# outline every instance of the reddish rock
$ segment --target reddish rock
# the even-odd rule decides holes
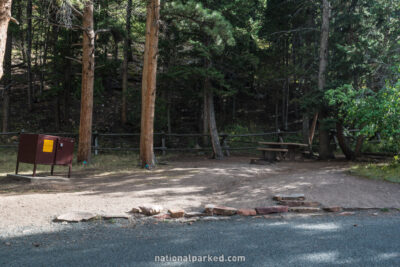
[[[257,214],[261,215],[265,215],[273,213],[283,213],[288,212],[289,207],[287,206],[270,206],[268,207],[257,207],[256,210]]]
[[[179,218],[184,217],[185,213],[186,212],[182,209],[178,209],[176,208],[174,209],[169,209],[168,211],[171,217],[174,218]]]
[[[245,216],[253,216],[257,215],[257,213],[255,209],[239,209],[237,212],[238,215]]]
[[[327,212],[338,212],[342,211],[342,208],[340,207],[324,207],[323,210]]]
[[[342,212],[338,215],[345,216],[353,215],[356,213],[354,212]]]
[[[237,209],[229,207],[219,206],[215,206],[213,210],[213,214],[218,215],[227,216],[231,216],[236,214],[237,213]]]
[[[308,201],[302,201],[286,200],[282,200],[284,201],[279,201],[279,204],[282,205],[292,207],[316,207],[320,206],[320,203],[316,202]]]
[[[162,215],[158,215],[152,216],[155,218],[160,220],[171,219],[171,218],[170,214],[160,214]]]
[[[311,213],[320,212],[321,210],[320,208],[310,207],[293,207],[289,208],[290,213],[291,212],[304,213]]]

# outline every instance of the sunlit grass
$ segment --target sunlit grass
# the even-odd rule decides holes
[[[382,164],[372,164],[356,165],[349,171],[353,174],[364,177],[377,180],[382,180],[391,182],[396,183],[400,183],[400,164],[384,163],[380,163]]]

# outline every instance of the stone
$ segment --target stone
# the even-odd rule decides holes
[[[184,217],[185,213],[186,212],[182,209],[177,208],[173,209],[169,209],[168,211],[171,217],[174,218],[179,218]]]
[[[354,215],[356,213],[354,212],[342,212],[340,213],[339,214],[339,215],[344,216]]]
[[[217,215],[226,216],[231,216],[236,214],[237,213],[237,209],[229,207],[219,206],[215,206],[213,210],[213,214]]]
[[[320,203],[311,201],[306,201],[288,200],[283,200],[278,202],[280,203],[278,204],[291,207],[317,207],[321,205]]]
[[[204,213],[208,215],[213,215],[213,210],[214,212],[215,205],[211,204],[207,204],[205,207]]]
[[[142,205],[138,207],[141,209],[141,213],[146,214],[144,215],[150,216],[158,214],[163,210],[163,207],[159,205]]]
[[[188,212],[187,214],[186,212],[184,216],[188,218],[195,217],[199,217],[206,216],[207,214],[200,212]]]
[[[320,212],[321,210],[320,208],[312,207],[293,207],[289,208],[290,213],[291,212],[302,213],[311,213]]]
[[[237,211],[237,215],[246,216],[253,216],[257,215],[257,213],[255,209],[240,209]]]
[[[161,215],[156,215],[152,217],[155,218],[159,220],[171,219],[171,218],[170,214],[159,214]]]
[[[324,207],[323,210],[327,212],[338,212],[342,211],[342,208],[340,207]]]
[[[256,210],[257,214],[261,215],[265,215],[273,213],[283,213],[288,212],[289,207],[287,206],[270,206],[268,207],[257,207]]]
[[[98,216],[95,214],[90,212],[86,212],[79,211],[75,212],[71,212],[64,214],[61,215],[56,218],[55,221],[60,222],[64,221],[69,222],[76,222],[87,221],[95,218]]]
[[[289,195],[275,195],[273,198],[273,199],[278,201],[287,200],[305,200],[305,198],[304,194],[291,194]]]
[[[142,212],[140,208],[139,207],[135,207],[133,208],[128,212],[131,213],[141,213]]]

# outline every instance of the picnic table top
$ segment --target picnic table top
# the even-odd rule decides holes
[[[307,144],[297,143],[293,143],[287,142],[289,143],[283,142],[257,142],[261,145],[271,145],[288,146],[295,146],[304,147],[308,147],[308,145]]]

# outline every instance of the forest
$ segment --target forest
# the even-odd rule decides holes
[[[153,155],[154,133],[199,134],[208,137],[198,139],[193,146],[210,146],[216,159],[224,157],[220,133],[242,134],[279,131],[285,132],[298,131],[299,141],[312,147],[321,159],[334,158],[334,149],[331,144],[335,139],[343,156],[352,161],[368,148],[367,141],[373,139],[380,140],[374,151],[399,153],[400,147],[400,0],[134,0],[0,0],[0,60],[2,78],[0,92],[2,132],[75,133],[79,136],[78,161],[90,161],[94,133],[140,133],[140,155],[143,166],[155,164]]]

